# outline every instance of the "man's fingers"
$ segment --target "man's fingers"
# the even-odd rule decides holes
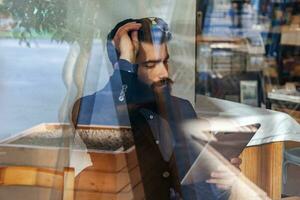
[[[227,171],[214,171],[216,172],[212,172],[211,175],[212,178],[217,178],[221,179],[228,178],[233,176],[233,174]]]
[[[215,185],[220,189],[223,190],[227,190],[231,189],[231,186],[230,185],[226,185],[219,184]]]
[[[138,30],[141,26],[141,24],[140,23],[132,22],[130,23],[128,23],[124,25],[119,28],[120,29],[128,32],[129,31],[134,30]]]
[[[220,189],[227,190],[231,188],[233,184],[233,180],[229,179],[230,180],[226,179],[215,179],[211,178],[213,179],[206,180],[207,183],[214,184]]]
[[[236,165],[236,164],[240,165],[242,163],[242,159],[238,158],[233,158],[229,161],[233,164]]]
[[[207,180],[206,181],[206,182],[212,184],[227,185],[231,186],[232,184],[232,180],[230,179],[222,179],[216,178],[212,178]]]
[[[129,31],[140,30],[138,29],[142,26],[141,25],[140,23],[132,22],[130,23],[128,23],[120,27],[117,31],[115,35],[116,39],[120,37],[125,34],[128,34]]]
[[[134,53],[137,53],[139,45],[138,36],[138,32],[136,31],[132,31],[131,34],[131,39],[134,46],[134,48],[136,52]]]
[[[131,23],[128,23],[120,27],[117,31],[113,39],[113,43],[118,49],[119,47],[119,45],[121,37],[126,36],[124,37],[129,37],[128,33],[128,32],[133,31],[133,32],[139,30],[141,26],[141,24],[139,23],[133,22],[129,22]],[[127,38],[129,39],[131,38]]]
[[[240,165],[242,164],[242,159],[238,158],[232,158],[230,161],[230,163],[236,167],[236,168],[240,169]]]

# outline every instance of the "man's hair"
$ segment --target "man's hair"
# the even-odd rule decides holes
[[[119,57],[120,56],[118,51],[117,51],[112,43],[112,41],[118,29],[122,26],[128,23],[132,22],[136,22],[141,24],[142,25],[140,29],[138,31],[138,40],[141,42],[147,42],[153,44],[161,44],[169,41],[172,37],[171,32],[170,34],[168,25],[163,19],[154,17],[148,17],[150,18],[132,19],[127,19],[120,22],[114,27],[108,35],[107,38],[107,47],[108,55],[110,60],[113,65],[118,61]]]

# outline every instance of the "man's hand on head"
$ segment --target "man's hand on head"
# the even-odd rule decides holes
[[[132,63],[135,63],[136,55],[138,51],[139,44],[138,37],[138,32],[136,32],[140,29],[141,25],[140,23],[132,22],[130,22],[120,27],[117,31],[113,39],[113,43],[120,53],[120,59],[124,59]]]

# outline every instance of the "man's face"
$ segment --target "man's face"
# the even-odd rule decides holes
[[[169,77],[168,68],[168,62],[169,56],[166,43],[158,44],[154,44],[143,42],[141,42],[139,48],[139,52],[137,57],[136,60],[139,66],[138,67],[138,71],[137,73],[140,80],[149,85],[162,79],[165,78]]]

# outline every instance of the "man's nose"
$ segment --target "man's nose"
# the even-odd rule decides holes
[[[160,62],[158,68],[158,72],[159,78],[165,78],[169,76],[168,72],[168,68],[167,65],[164,64],[164,62]]]

